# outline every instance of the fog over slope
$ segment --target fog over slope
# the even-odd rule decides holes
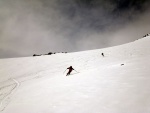
[[[21,57],[26,56],[30,56],[36,53],[39,54],[47,53],[51,51],[54,52],[63,52],[61,51],[73,52],[86,50],[97,49],[114,46],[133,41],[139,38],[148,33],[150,28],[149,23],[150,17],[149,0],[99,0],[101,1],[93,0],[70,0],[72,1],[64,0],[7,0],[0,0],[0,5],[0,58]]]

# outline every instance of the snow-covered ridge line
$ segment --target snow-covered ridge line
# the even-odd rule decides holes
[[[145,40],[146,38],[150,38],[150,34],[146,34],[148,35],[144,35],[143,37],[131,42],[119,45],[114,46],[110,47],[103,48],[99,49],[89,50],[80,51],[76,52],[71,52],[67,53],[68,52],[61,52],[63,53],[59,52],[55,55],[61,54],[65,54],[64,53],[68,54],[79,53],[83,52],[81,53],[86,52],[95,51],[99,50],[103,50],[111,48],[118,47],[130,44],[131,43],[131,44],[135,42]],[[1,60],[15,59],[17,59],[30,58],[34,56],[27,56],[29,57],[24,57],[10,58],[6,58],[0,59]],[[46,56],[47,55],[42,55],[42,54],[38,57],[42,56]]]

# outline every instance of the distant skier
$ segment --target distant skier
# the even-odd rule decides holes
[[[104,57],[104,53],[100,54]]]
[[[71,67],[73,66],[71,66],[66,69],[69,69],[68,74],[67,72],[66,76],[71,75],[69,74],[73,71],[71,70],[75,70]]]

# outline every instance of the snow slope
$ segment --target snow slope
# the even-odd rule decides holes
[[[86,51],[73,53],[69,53],[65,54],[61,53],[55,55],[47,56],[30,57],[22,58],[1,59],[0,62],[0,112],[5,113],[150,113],[150,59],[150,36],[149,36],[142,39],[126,44],[114,47],[96,50]],[[80,73],[73,72],[71,76],[65,76],[67,71],[63,74],[64,70],[71,65]],[[106,57],[101,56],[102,51]]]

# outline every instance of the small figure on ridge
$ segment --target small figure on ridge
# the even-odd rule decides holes
[[[104,53],[100,54],[104,57]]]

